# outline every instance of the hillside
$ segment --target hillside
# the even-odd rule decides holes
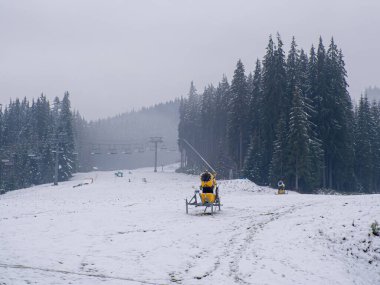
[[[191,208],[189,215],[185,214],[185,198],[191,196],[198,183],[198,177],[174,173],[174,166],[164,167],[164,172],[153,173],[151,168],[124,172],[124,178],[116,178],[112,172],[97,172],[76,175],[73,180],[55,187],[48,185],[10,192],[0,197],[0,284],[227,284],[346,284],[380,284],[380,238],[370,234],[370,224],[380,217],[380,195],[343,196],[303,195],[292,192],[288,195],[274,195],[274,190],[256,185],[246,180],[220,181],[220,189],[223,206],[221,211],[213,215],[204,215],[202,209]],[[89,182],[92,177],[95,183],[73,188],[83,182]]]
[[[158,104],[148,108],[142,108],[141,110],[129,112],[113,117],[96,121],[86,122],[79,122],[83,125],[77,127],[79,136],[78,141],[78,150],[80,162],[80,171],[86,171],[90,170],[94,167],[101,170],[113,170],[123,168],[136,168],[153,165],[153,160],[154,156],[152,146],[149,142],[149,138],[153,136],[158,136],[163,137],[163,143],[159,147],[160,151],[158,165],[173,163],[179,160],[179,156],[177,144],[178,134],[179,112],[179,100],[169,102]]]

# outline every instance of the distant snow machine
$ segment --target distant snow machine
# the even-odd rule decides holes
[[[278,183],[278,193],[277,191],[276,195],[288,194],[288,193],[285,189],[285,185],[283,181],[281,179]]]
[[[207,208],[211,208],[211,214],[215,213],[214,212],[214,207],[218,207],[219,211],[221,210],[221,206],[219,194],[219,190],[216,182],[215,175],[207,171],[203,172],[200,177],[201,183],[200,190],[195,190],[193,197],[188,201],[186,197],[186,214],[188,214],[188,205],[197,207],[201,206],[205,207],[204,214],[207,210]]]

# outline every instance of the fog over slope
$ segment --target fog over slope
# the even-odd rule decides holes
[[[158,151],[158,165],[176,162],[179,158],[179,154],[177,148],[178,128],[179,116],[178,110],[179,106],[179,100],[164,103],[158,104],[154,106],[136,111],[129,112],[105,119],[90,122],[82,121],[76,123],[76,127],[78,131],[78,148],[81,171],[85,171],[95,168],[105,170],[109,170],[140,167],[145,166],[153,166],[154,162],[154,144],[149,142],[151,137],[162,137],[163,143],[159,144]]]

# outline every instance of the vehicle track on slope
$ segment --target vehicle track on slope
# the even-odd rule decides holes
[[[245,233],[246,233],[245,237],[244,237],[238,242],[234,244],[233,243],[226,247],[227,250],[232,247],[234,247],[234,251],[232,257],[229,263],[229,274],[233,279],[235,283],[240,284],[251,284],[244,279],[241,275],[239,271],[239,265],[243,257],[243,254],[248,248],[253,241],[256,235],[264,230],[265,226],[277,220],[311,205],[315,205],[317,203],[310,204],[308,201],[307,203],[280,207],[273,210],[266,214],[261,214],[261,216],[269,217],[259,222],[255,222],[247,227],[245,232],[242,232],[236,235],[240,236]],[[257,264],[257,260],[261,258],[259,256],[254,250],[253,255],[257,258],[252,264]],[[247,218],[254,221],[253,216]]]
[[[215,260],[212,268],[204,273],[192,277],[191,279],[208,279],[217,274],[219,269],[224,268],[228,268],[228,272],[220,272],[220,274],[225,273],[231,278],[235,284],[252,284],[244,280],[239,271],[239,265],[244,253],[253,241],[255,236],[259,233],[264,230],[265,226],[274,221],[278,220],[278,219],[294,212],[315,204],[305,203],[301,205],[296,204],[278,207],[269,211],[268,213],[263,213],[258,215],[258,211],[251,211],[242,216],[237,216],[236,218],[243,222],[238,223],[234,222],[232,225],[231,230],[233,234],[229,236],[228,241],[224,243],[223,248],[224,249],[221,254],[215,256]],[[259,256],[253,251],[254,256],[259,259]],[[252,263],[257,264],[257,259]],[[258,216],[260,219],[258,222]]]
[[[107,279],[112,280],[129,281],[138,283],[142,284],[163,285],[168,283],[159,283],[162,282],[140,280],[128,277],[114,276],[107,275],[101,274],[86,273],[82,272],[76,272],[64,270],[55,269],[38,267],[24,265],[18,264],[8,264],[0,263],[0,268],[11,269],[31,270],[45,272],[55,273],[69,275],[81,276],[93,278]]]

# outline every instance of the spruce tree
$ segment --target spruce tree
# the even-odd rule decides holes
[[[359,190],[364,192],[368,192],[373,190],[373,169],[374,171],[373,157],[374,153],[373,152],[372,140],[373,136],[373,122],[371,114],[370,107],[367,97],[362,96],[360,99],[359,105],[357,113],[356,131],[355,138],[356,138],[355,145],[355,171],[359,184]]]
[[[262,170],[263,166],[263,154],[264,152],[262,132],[262,125],[261,118],[262,112],[261,108],[263,103],[262,92],[262,79],[261,62],[257,59],[255,69],[252,81],[252,89],[250,99],[249,110],[249,123],[250,143],[248,151],[245,159],[244,168],[244,176],[248,178],[256,183],[260,184],[264,184],[267,178]]]
[[[244,66],[240,59],[237,63],[233,78],[231,85],[231,98],[229,106],[227,129],[227,133],[230,153],[238,168],[238,170],[241,170],[243,166],[244,158],[247,148],[249,139],[248,126],[248,109],[249,103],[248,98],[248,88],[246,79]]]
[[[270,185],[275,186],[279,180],[286,180],[287,168],[287,158],[288,160],[287,154],[288,148],[287,150],[288,145],[287,138],[288,132],[285,113],[282,113],[277,123],[275,134],[275,139],[273,142],[273,148],[272,146],[273,151],[272,158],[269,169],[269,179]]]
[[[373,154],[372,158],[373,162],[373,181],[372,183],[373,187],[373,191],[379,193],[380,191],[380,103],[375,101],[373,101],[371,107],[371,115],[373,122],[372,121],[373,128],[372,139],[371,137],[372,142],[372,146]]]
[[[275,134],[278,127],[280,118],[284,118],[285,122],[285,129],[287,124],[287,112],[288,112],[291,100],[287,97],[286,92],[287,88],[285,55],[282,48],[283,44],[279,35],[277,37],[277,49],[274,45],[272,38],[270,37],[263,63],[262,84],[263,96],[261,108],[261,121],[263,141],[263,173],[269,183],[269,167],[272,161],[274,141],[277,139],[279,133]]]
[[[69,98],[69,93],[65,92],[64,96],[61,103],[61,107],[59,117],[58,134],[57,134],[60,146],[59,166],[59,178],[62,182],[72,177],[72,175],[75,169],[75,161],[76,161],[74,152],[75,152],[74,136],[73,127],[73,118],[71,110],[71,104]]]
[[[295,87],[293,95],[293,99],[290,115],[288,139],[289,153],[289,173],[294,179],[294,186],[296,191],[300,190],[300,181],[303,187],[301,188],[308,188],[308,184],[311,174],[310,147],[310,141],[309,120],[303,96],[302,96],[298,87]]]
[[[214,129],[215,139],[217,143],[214,147],[216,147],[215,152],[217,156],[215,163],[216,170],[219,177],[228,178],[231,169],[234,169],[234,163],[229,155],[228,147],[227,134],[227,120],[228,108],[231,95],[229,82],[224,74],[222,80],[218,85],[216,90],[215,105],[215,119]]]
[[[333,39],[332,39],[329,46],[326,59],[327,76],[328,80],[327,91],[324,98],[323,111],[324,139],[325,149],[324,149],[326,160],[325,159],[329,188],[338,189],[352,190],[352,182],[354,178],[353,173],[353,144],[351,130],[353,123],[352,103],[347,90],[346,73],[342,54],[337,48]]]

